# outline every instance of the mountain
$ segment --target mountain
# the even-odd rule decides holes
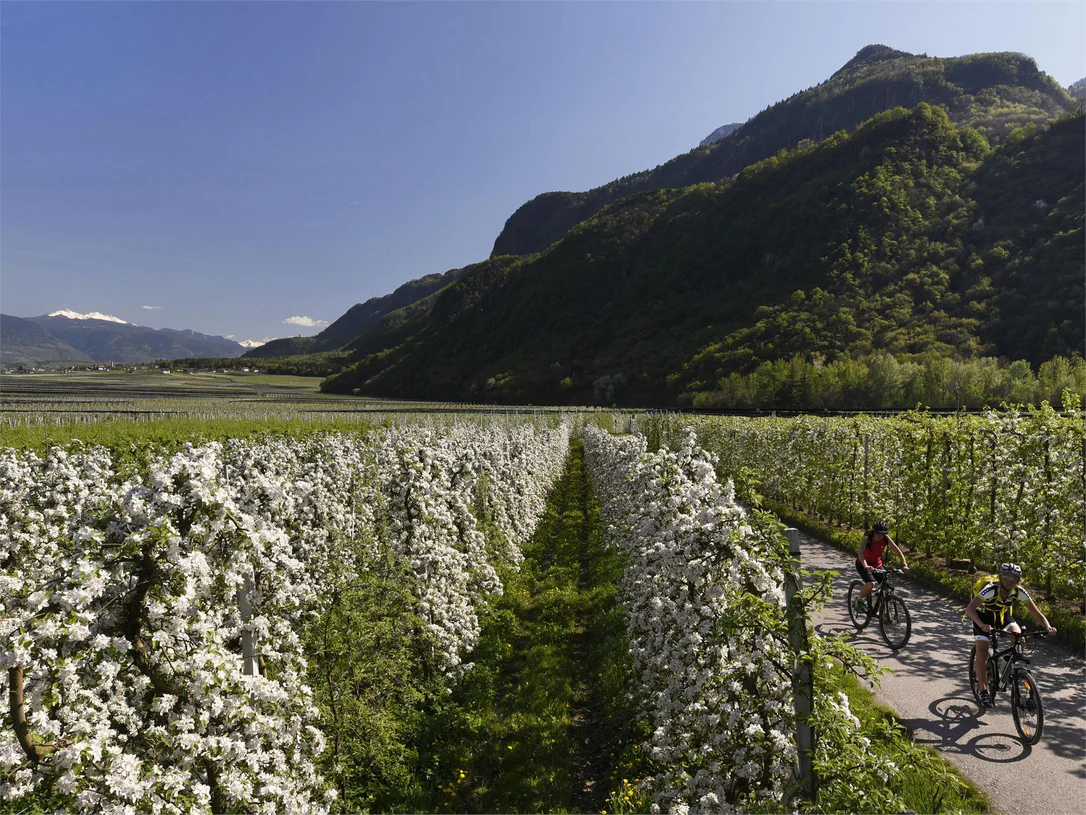
[[[356,305],[318,334],[312,337],[283,338],[270,341],[243,354],[244,358],[264,358],[319,353],[335,350],[374,330],[388,314],[423,299],[461,277],[466,272],[466,268],[447,271],[443,274],[434,273],[405,283],[388,295],[372,298],[363,303]]]
[[[530,200],[510,216],[494,244],[492,255],[525,255],[543,251],[573,227],[615,202],[634,193],[725,180],[748,166],[808,140],[819,141],[839,130],[850,131],[879,112],[899,106],[911,108],[922,102],[945,107],[953,122],[971,125],[996,145],[1014,128],[1031,122],[1042,123],[1063,112],[1072,102],[1065,89],[1038,69],[1032,58],[1018,53],[992,53],[945,59],[914,55],[881,45],[866,46],[828,80],[767,108],[723,139],[695,149],[656,168],[625,177],[586,192],[546,192]]]
[[[720,140],[729,135],[742,126],[742,123],[734,123],[721,126],[715,130],[708,136],[699,143],[699,147],[705,147]]]
[[[222,337],[205,335],[191,330],[155,329],[126,322],[118,318],[93,312],[86,314],[65,310],[27,319],[3,315],[3,361],[33,362],[61,360],[85,361],[146,362],[158,359],[180,359],[194,357],[238,357],[243,349],[240,344]]]
[[[1080,100],[1086,100],[1086,77],[1077,81],[1068,87],[1068,93],[1074,98]]]
[[[70,319],[85,320],[95,320],[125,324],[130,324],[126,321],[111,315],[106,315],[99,312],[91,312],[83,314],[66,309],[48,313],[47,317],[65,317]]]
[[[244,358],[263,358],[293,356],[312,353],[317,337],[298,337],[277,338],[258,345],[249,347],[240,355]]]
[[[23,365],[41,362],[56,361],[89,362],[90,358],[52,335],[44,328],[31,320],[9,315],[0,315],[0,364],[9,365]]]
[[[953,118],[944,108],[924,104],[880,112],[850,133],[840,131],[762,160],[718,182],[644,191],[624,197],[577,226],[542,254],[523,257],[498,256],[473,266],[457,281],[404,309],[386,315],[378,329],[352,343],[353,364],[324,382],[324,390],[422,398],[565,404],[597,401],[601,387],[617,403],[666,406],[772,361],[799,357],[836,361],[888,353],[906,363],[994,356],[1040,364],[1056,355],[1082,354],[1086,335],[1083,245],[1086,122],[1081,112],[1004,133],[995,149],[979,129]],[[842,69],[846,76],[901,62],[898,52],[871,52]],[[988,62],[944,60],[938,76],[957,76],[971,66],[985,80],[993,67]],[[1017,56],[1009,63],[1026,74],[1032,62]]]

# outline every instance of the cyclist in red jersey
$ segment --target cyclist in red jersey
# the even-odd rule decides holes
[[[909,568],[905,557],[900,549],[888,534],[888,525],[878,520],[864,536],[856,560],[856,569],[864,583],[859,595],[861,599],[869,595],[877,582],[881,583],[885,578],[882,556],[887,545],[891,547],[903,564],[903,570],[907,572]]]

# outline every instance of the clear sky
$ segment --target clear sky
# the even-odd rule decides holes
[[[690,149],[719,125],[743,121],[773,103],[826,78],[871,42],[937,57],[1006,50],[1025,52],[1064,86],[1086,75],[1086,3],[1034,2],[665,2],[320,3],[316,2],[6,2],[0,5],[0,308],[6,313],[30,317],[61,308],[102,312],[154,327],[188,328],[243,340],[316,333],[320,328],[284,322],[297,316],[330,323],[355,303],[390,292],[407,280],[485,259],[510,213],[544,190],[583,190],[659,164]]]

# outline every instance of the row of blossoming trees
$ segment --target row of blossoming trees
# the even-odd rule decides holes
[[[818,736],[813,762],[819,777],[818,811],[905,811],[901,800],[885,782],[900,769],[875,753],[827,672],[830,655],[850,666],[869,671],[873,664],[839,639],[829,641],[813,634],[800,653],[789,646],[783,580],[789,565],[788,545],[773,520],[749,515],[735,501],[733,486],[717,480],[717,459],[700,447],[692,430],[674,438],[673,448],[649,453],[644,435],[613,436],[589,426],[585,430],[586,455],[592,483],[611,542],[625,552],[629,561],[619,589],[633,658],[633,696],[653,735],[645,748],[654,769],[645,782],[654,812],[778,812],[799,805],[793,769],[797,756],[792,677],[797,660],[807,660],[816,669],[813,723]]]
[[[766,496],[814,516],[852,527],[880,518],[889,521],[895,538],[941,557],[971,559],[978,568],[991,569],[1006,560],[1019,561],[1035,585],[1045,585],[1065,597],[1080,597],[1086,569],[1081,542],[1086,538],[1086,424],[1080,411],[1057,412],[1045,403],[1041,408],[941,417],[919,412],[890,417],[829,418],[825,417],[771,418],[691,417],[669,420],[665,435],[679,435],[688,424],[696,427],[700,442],[719,457],[722,471],[730,474],[751,473]]]
[[[405,428],[295,440],[210,444],[160,456],[143,469],[115,464],[104,449],[54,449],[46,457],[0,452],[0,657],[9,705],[0,737],[0,795],[8,808],[44,791],[68,810],[125,812],[324,811],[336,787],[317,770],[326,741],[309,686],[304,621],[333,612],[329,598],[393,554],[411,584],[420,667],[454,680],[473,667],[462,660],[479,638],[479,609],[501,589],[500,570],[520,563],[519,547],[536,526],[569,447],[569,430],[481,423],[441,431]],[[773,811],[800,806],[793,771],[797,756],[792,680],[797,661],[807,661],[815,673],[814,711],[820,811],[900,811],[903,803],[885,782],[899,770],[873,750],[827,671],[830,657],[867,672],[874,664],[840,641],[813,636],[800,651],[790,645],[782,582],[792,564],[778,523],[738,507],[731,484],[717,479],[719,461],[685,430],[673,446],[650,453],[644,436],[615,436],[588,426],[584,437],[591,481],[610,540],[628,559],[619,590],[634,664],[631,713],[649,724],[651,772],[644,785],[655,809],[674,812]]]
[[[536,526],[567,453],[570,430],[485,422],[439,430],[405,427],[348,435],[318,435],[305,440],[214,443],[157,456],[143,468],[119,465],[104,448],[54,449],[43,457],[6,450],[0,454],[0,678],[8,704],[0,731],[0,801],[5,809],[43,793],[68,810],[125,812],[324,811],[334,794],[315,763],[326,743],[306,678],[308,668],[300,627],[321,613],[337,590],[393,553],[412,583],[422,668],[455,678],[471,667],[460,660],[478,640],[478,609],[502,587],[495,568],[519,562],[519,547]]]

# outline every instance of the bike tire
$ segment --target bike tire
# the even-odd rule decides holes
[[[898,650],[906,646],[911,634],[911,617],[906,604],[901,598],[895,596],[885,600],[882,606],[879,617],[881,637],[891,649]]]
[[[1028,745],[1035,745],[1041,740],[1044,722],[1044,707],[1036,683],[1030,671],[1024,668],[1016,668],[1014,672],[1011,697],[1012,703],[1012,714],[1016,728],[1023,742]],[[1024,690],[1026,696],[1022,696]]]
[[[847,599],[847,603],[850,620],[857,629],[862,629],[866,626],[870,619],[870,609],[866,610],[862,613],[855,607],[855,603],[864,584],[860,581],[856,580],[851,583],[848,590]]]

